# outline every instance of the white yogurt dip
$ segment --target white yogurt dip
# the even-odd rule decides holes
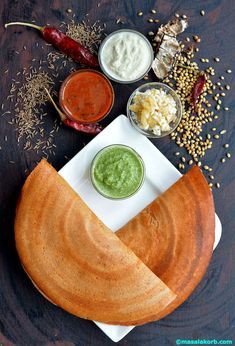
[[[109,77],[122,82],[134,81],[142,77],[148,71],[151,66],[153,58],[153,52],[150,44],[145,37],[138,33],[139,32],[125,30],[127,31],[118,31],[108,36],[101,48],[100,55],[101,66],[103,70]]]

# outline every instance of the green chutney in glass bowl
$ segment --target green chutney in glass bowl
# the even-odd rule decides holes
[[[145,176],[145,168],[144,163],[140,155],[132,148],[128,146],[120,144],[114,144],[105,147],[98,152],[92,161],[90,173],[91,175],[91,180],[94,187],[102,196],[115,200],[128,198],[134,195],[142,186]]]

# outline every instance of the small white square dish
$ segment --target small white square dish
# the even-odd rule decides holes
[[[59,172],[59,173],[82,198],[89,207],[102,221],[107,226],[114,232],[124,225],[150,203],[179,179],[182,175],[153,144],[144,136],[136,131],[131,125],[126,116],[120,115],[108,126],[66,164]],[[146,172],[146,177],[142,187],[134,196],[123,200],[111,200],[104,197],[97,192],[91,183],[90,174],[90,166],[93,159],[99,150],[110,144],[123,144],[134,148],[144,160]],[[134,328],[134,326],[117,326],[96,322],[94,321],[99,328],[114,342],[118,342]],[[214,249],[218,245],[222,231],[220,220],[216,214],[215,240]]]

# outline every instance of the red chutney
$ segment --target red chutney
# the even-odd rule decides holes
[[[112,107],[114,99],[114,92],[111,84],[107,78],[99,72],[92,70],[80,70],[69,75],[63,83],[60,90],[60,104],[66,114],[73,120],[85,123],[95,122],[101,119],[108,114]]]

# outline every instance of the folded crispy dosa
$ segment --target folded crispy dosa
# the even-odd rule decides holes
[[[24,268],[39,290],[54,303],[71,313],[80,317],[107,323],[126,325],[140,324],[159,319],[167,306],[175,299],[176,295],[123,243],[97,218],[82,200],[65,181],[46,161],[42,161],[28,177],[22,190],[16,213],[15,228],[15,237],[17,250],[21,261]]]
[[[215,213],[212,194],[204,177],[199,168],[195,166],[164,193],[154,201],[116,233],[121,240],[159,277],[171,290],[177,294],[176,300],[166,308],[164,315],[168,314],[186,300],[203,277],[209,263],[213,250],[215,226]]]

